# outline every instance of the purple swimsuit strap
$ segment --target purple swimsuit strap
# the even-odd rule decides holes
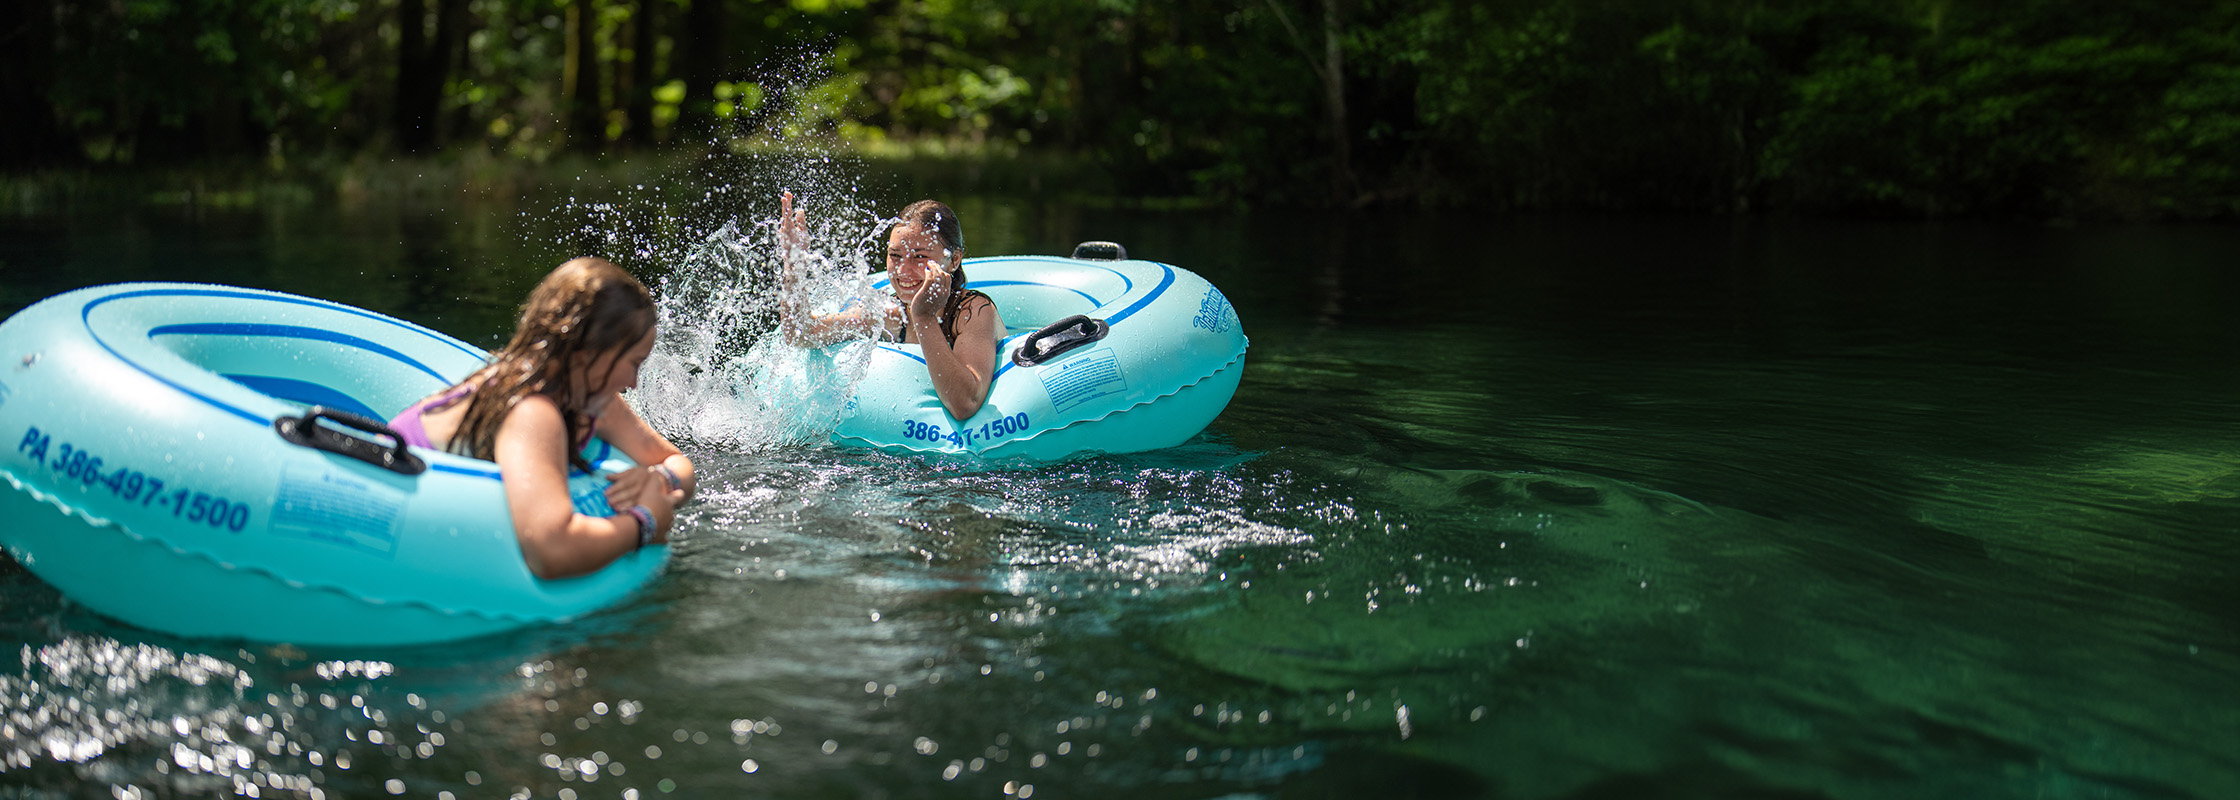
[[[406,445],[437,450],[426,431],[423,416],[427,412],[448,407],[473,391],[474,386],[464,384],[415,403],[389,421],[388,425]],[[575,450],[581,450],[588,445],[595,434],[598,416],[586,414],[584,426],[573,445]]]
[[[389,421],[389,427],[398,434],[400,439],[407,445],[431,449],[435,447],[425,429],[422,417],[427,411],[449,406],[473,390],[472,386],[459,386],[417,402]]]
[[[580,451],[588,446],[594,436],[598,419],[598,415],[585,414],[586,422],[584,429],[580,431],[574,446],[575,450]]]

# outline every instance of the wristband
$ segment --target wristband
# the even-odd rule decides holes
[[[667,485],[671,491],[682,491],[682,481],[674,472],[661,463],[655,463],[648,468],[657,473],[666,480]]]
[[[653,514],[645,505],[633,505],[625,512],[638,522],[637,548],[641,549],[652,541],[656,529]]]

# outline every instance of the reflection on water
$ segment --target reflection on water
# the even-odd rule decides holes
[[[314,652],[276,645],[176,640],[88,615],[12,564],[0,564],[0,719],[0,796],[583,797],[821,796],[2040,797],[2220,797],[2240,793],[2239,626],[2240,428],[2231,264],[2240,236],[2207,229],[2053,230],[1714,220],[1209,219],[962,201],[979,252],[1061,252],[1077,239],[1110,238],[1219,282],[1254,333],[1254,361],[1229,411],[1199,440],[1167,451],[1042,464],[906,457],[742,438],[737,415],[708,414],[720,382],[673,386],[707,417],[659,417],[703,466],[703,501],[685,510],[670,574],[629,605],[576,623],[435,648]],[[496,247],[456,259],[466,301],[414,300],[471,341],[502,328],[506,298],[544,268],[488,265],[521,253]],[[230,260],[182,242],[190,265],[226,264],[218,276],[303,291],[257,251]],[[717,341],[751,321],[700,327],[701,353],[744,354],[753,340]],[[369,279],[335,289],[396,311]],[[703,319],[754,313],[732,301],[705,300]],[[140,276],[212,277],[145,262]]]

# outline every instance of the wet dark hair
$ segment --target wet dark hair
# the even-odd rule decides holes
[[[918,201],[904,208],[898,216],[897,223],[937,231],[944,244],[961,258],[965,248],[959,219],[953,209],[938,200],[927,199]]]
[[[540,281],[524,303],[513,338],[482,368],[461,383],[477,385],[448,449],[475,458],[494,461],[497,433],[508,413],[529,393],[544,393],[555,401],[563,416],[571,466],[586,471],[590,469],[575,446],[591,421],[581,408],[584,399],[570,393],[573,354],[593,354],[592,375],[610,367],[623,349],[639,341],[655,326],[657,313],[650,294],[641,282],[616,265],[600,258],[584,257],[565,262]]]
[[[954,278],[948,299],[940,320],[940,326],[946,338],[953,344],[957,335],[954,326],[962,306],[969,294],[966,289],[968,279],[962,264],[965,250],[960,220],[952,208],[937,200],[925,199],[911,204],[902,210],[895,221],[897,225],[907,225],[923,230],[934,230],[953,256],[955,262],[950,273]],[[945,263],[943,268],[951,268],[951,264]]]

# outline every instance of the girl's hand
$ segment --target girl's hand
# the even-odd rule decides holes
[[[910,298],[909,311],[913,320],[932,320],[938,323],[938,314],[945,309],[949,293],[948,280],[950,274],[946,268],[939,266],[929,266],[917,291]]]
[[[675,508],[685,500],[683,491],[669,489],[667,479],[650,467],[638,467],[608,476],[610,483],[605,492],[609,505],[618,510],[634,505],[645,505],[655,518],[657,531],[652,541],[665,542],[672,523]]]
[[[606,476],[610,484],[604,491],[609,506],[618,509],[624,509],[633,504],[649,485],[665,485],[665,481],[657,474],[645,467],[637,467]]]
[[[799,282],[805,266],[803,261],[807,255],[807,225],[805,211],[793,208],[793,194],[789,191],[781,193],[781,208],[777,237],[780,265],[780,279],[782,287],[787,290],[780,294],[781,316],[789,316],[795,309],[789,307],[794,301],[794,288]]]
[[[802,249],[806,246],[807,226],[804,211],[796,211],[792,206],[793,196],[789,190],[781,193],[781,211],[779,221],[779,239],[782,250],[789,255]]]
[[[805,212],[792,208],[793,194],[789,191],[781,193],[781,209],[777,234],[780,290],[777,301],[781,327],[789,341],[804,339],[801,329],[803,312],[798,299],[799,287],[805,267],[803,260],[806,253],[807,240]]]

